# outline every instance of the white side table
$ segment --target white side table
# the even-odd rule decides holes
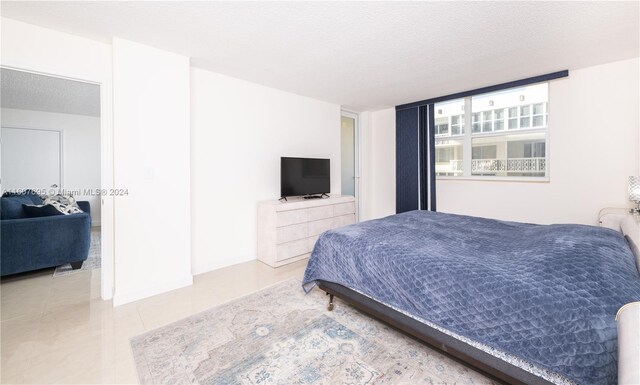
[[[627,216],[634,215],[629,212],[630,208],[603,208],[599,213],[599,223],[600,227],[604,227],[612,229],[617,231],[621,231],[620,225]]]

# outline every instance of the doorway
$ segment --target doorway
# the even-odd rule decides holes
[[[356,221],[358,221],[359,215],[359,194],[360,190],[359,153],[359,137],[358,114],[348,111],[341,111],[341,195],[347,195],[354,196],[356,200]]]
[[[0,169],[2,196],[28,196],[33,205],[27,204],[23,212],[11,213],[13,221],[17,226],[20,220],[37,217],[84,213],[87,221],[76,219],[73,225],[58,218],[58,227],[54,226],[43,217],[33,222],[32,231],[24,236],[27,240],[40,234],[53,231],[58,239],[69,238],[68,248],[74,251],[68,254],[59,252],[58,246],[42,247],[38,252],[37,263],[18,264],[18,268],[3,270],[3,281],[27,280],[48,275],[53,277],[52,283],[69,275],[76,275],[75,281],[82,282],[81,275],[88,282],[101,280],[102,251],[101,240],[102,202],[101,198],[102,146],[101,88],[99,84],[4,67],[0,69],[2,79]],[[86,284],[86,294],[90,295],[91,286]],[[46,205],[47,210],[37,209]]]

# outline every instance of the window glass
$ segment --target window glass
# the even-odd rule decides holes
[[[440,136],[444,135],[445,136],[449,134],[449,131],[448,118],[436,118],[435,121],[436,128],[435,131],[436,136]]]
[[[494,131],[499,131],[504,129],[504,109],[499,109],[501,110],[494,110]]]
[[[543,105],[542,103],[538,103],[533,105],[533,114],[536,115],[542,115],[543,113]]]
[[[540,127],[544,125],[544,123],[543,116],[534,116],[532,121],[533,123],[533,127]]]
[[[528,128],[530,125],[530,105],[520,106],[520,128]]]
[[[454,100],[438,103],[434,107],[434,115],[436,126],[436,141],[435,145],[436,149],[436,174],[439,176],[462,176],[463,139],[465,123],[465,110],[464,112],[465,99],[456,99]]]
[[[484,132],[488,132],[492,131],[492,129],[493,111],[484,111],[483,114],[483,120],[482,131]]]
[[[475,133],[480,132],[480,113],[473,113],[472,118],[472,132]]]
[[[441,176],[459,176],[463,175],[463,165],[462,161],[463,153],[463,140],[459,139],[450,139],[437,139],[435,144],[436,148],[436,175]]]
[[[517,129],[518,127],[518,108],[516,107],[510,107],[512,108],[508,108],[509,113],[508,114],[509,117],[508,122],[508,128],[511,129]]]
[[[461,135],[464,131],[464,99],[457,99],[436,104],[434,107],[434,113],[435,133],[436,137],[448,137],[454,135]]]
[[[466,99],[471,105],[470,115],[467,119],[472,123],[471,132],[465,134],[463,129],[465,118],[464,114],[449,114],[449,135],[455,135],[455,140],[450,139],[444,140],[437,138],[436,168],[438,176],[507,177],[544,177],[548,166],[546,157],[548,110],[548,83],[534,85],[474,96]],[[471,159],[464,159],[465,143],[472,148],[467,149]],[[460,99],[456,101],[460,107],[464,107],[464,100]],[[437,110],[441,104],[436,104]],[[469,136],[471,140],[465,141]]]
[[[538,128],[536,127],[541,127],[545,125],[545,116],[544,107],[547,103],[535,103],[537,104],[533,104],[533,109],[532,126]]]

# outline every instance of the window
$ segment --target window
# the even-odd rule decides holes
[[[436,139],[436,174],[442,176],[461,176],[462,172],[463,140],[447,139]]]
[[[463,98],[458,100],[449,101],[438,104],[438,106],[435,110],[435,133],[436,137],[446,137],[460,135],[464,134],[464,128],[465,124],[464,119],[464,102]]]
[[[448,119],[446,118],[439,118],[435,120],[435,126],[436,124],[435,130],[435,134],[438,136],[447,136],[449,133],[449,128]]]
[[[472,116],[473,117],[472,124],[472,132],[475,133],[481,132],[480,127],[480,113],[473,113]]]
[[[495,159],[496,157],[497,149],[496,145],[486,145],[482,146],[476,146],[472,148],[472,159]]]
[[[463,134],[464,123],[463,116],[461,115],[457,115],[455,116],[451,116],[451,130],[452,128],[451,134],[454,135],[458,135]]]
[[[548,83],[542,83],[533,85],[504,90],[435,104],[436,138],[436,175],[442,177],[498,177],[545,178],[548,168],[547,152],[548,106]],[[470,132],[464,132],[465,122],[471,126]],[[470,108],[470,114],[464,114],[465,105]],[[446,129],[438,128],[446,124]]]
[[[500,131],[504,129],[504,109],[499,109],[501,110],[494,110],[494,131]]]
[[[463,139],[465,132],[465,116],[464,111],[465,99],[457,99],[437,104],[434,108],[435,117],[434,117],[436,128],[435,132],[436,136],[436,141],[435,145],[436,149],[436,174],[442,176],[462,176]],[[445,132],[439,127],[447,124],[450,129]]]
[[[486,111],[482,112],[483,119],[482,130],[484,132],[489,132],[493,130],[493,111]]]
[[[525,144],[524,149],[524,157],[526,158],[543,157],[545,156],[545,143],[543,142],[530,142]]]
[[[473,175],[495,175],[496,170],[492,168],[493,163],[494,164],[497,157],[497,146],[494,144],[490,144],[488,145],[474,145],[472,148],[472,164],[475,165],[476,170],[473,170]]]
[[[520,128],[526,128],[530,127],[530,107],[531,106],[528,105],[524,106],[520,106]]]
[[[437,151],[437,159],[438,159],[442,162],[449,162],[454,159],[454,154],[453,147],[446,147],[442,148],[438,148]]]
[[[509,114],[509,129],[517,129],[518,127],[518,108],[516,107],[510,107],[512,108],[508,108]]]
[[[538,103],[532,105],[533,113],[533,118],[532,122],[533,127],[541,127],[546,126],[547,113],[546,112],[547,107],[547,103]]]

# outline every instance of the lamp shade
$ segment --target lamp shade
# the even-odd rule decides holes
[[[629,200],[635,202],[640,202],[640,176],[630,176],[628,186]]]

